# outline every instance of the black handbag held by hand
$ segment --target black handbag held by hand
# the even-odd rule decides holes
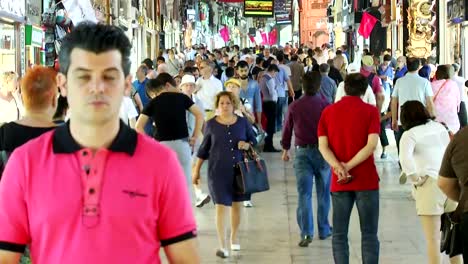
[[[236,164],[236,173],[234,179],[234,191],[239,194],[245,194],[263,192],[269,190],[269,184],[267,171],[265,161],[259,157],[255,150],[251,147],[248,151],[243,151],[244,159]]]
[[[453,257],[459,255],[463,253],[463,241],[460,224],[465,205],[466,200],[468,197],[467,182],[465,182],[462,192],[463,192],[461,198],[455,211],[453,212],[448,212],[441,215],[441,233],[442,231],[440,249],[441,253],[445,252],[449,257]]]

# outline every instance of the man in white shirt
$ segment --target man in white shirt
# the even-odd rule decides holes
[[[460,129],[467,125],[467,110],[466,106],[467,96],[465,84],[465,80],[463,77],[459,76],[458,75],[460,69],[460,65],[456,63],[455,62],[452,66],[452,67],[454,71],[453,75],[451,79],[456,82],[460,92],[460,97],[461,101],[458,114],[459,119],[460,123]]]
[[[407,63],[408,73],[403,77],[397,80],[392,96],[391,108],[392,118],[392,128],[394,131],[398,150],[399,152],[399,145],[401,137],[404,131],[401,125],[399,118],[401,106],[406,102],[414,100],[419,101],[426,107],[430,115],[434,117],[433,97],[433,93],[430,82],[426,79],[419,76],[418,71],[421,65],[419,58],[408,58]]]
[[[21,118],[21,103],[18,97],[15,97],[15,92],[17,89],[17,74],[11,71],[9,72],[4,72],[2,75],[2,81],[0,89],[0,124],[15,121]]]
[[[196,96],[202,101],[205,108],[205,119],[207,120],[211,119],[214,115],[214,100],[216,95],[223,90],[223,87],[221,81],[215,77],[213,75],[214,64],[211,62],[206,60],[201,62],[199,67],[201,78],[198,79],[196,83],[196,90],[197,88]]]
[[[368,87],[365,93],[361,98],[363,101],[369,104],[376,106],[376,99],[372,89],[368,84]],[[337,102],[342,99],[342,97],[346,96],[345,90],[344,87],[344,81],[339,84],[335,97],[335,102]],[[347,72],[348,74],[359,73],[361,68],[357,65],[353,63],[354,64],[350,64],[347,68]]]

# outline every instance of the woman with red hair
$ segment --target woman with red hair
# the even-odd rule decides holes
[[[16,121],[3,124],[0,128],[0,174],[2,165],[5,165],[8,156],[13,150],[30,140],[37,137],[46,132],[56,127],[56,125],[53,121],[53,116],[55,112],[57,104],[57,98],[58,92],[56,80],[56,73],[53,69],[41,66],[36,66],[28,71],[23,78],[21,87],[23,103],[25,111],[24,116],[20,119]]]

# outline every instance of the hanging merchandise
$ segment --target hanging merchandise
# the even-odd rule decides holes
[[[225,26],[219,31],[222,38],[224,42],[228,42],[230,38],[229,28],[226,26]]]
[[[253,44],[257,44],[256,43],[254,36],[250,35],[249,34],[249,38]]]
[[[273,28],[268,34],[269,45],[272,46],[276,44],[277,42],[277,29],[275,28]]]
[[[378,19],[366,12],[364,12],[362,16],[362,18],[359,29],[359,34],[363,36],[365,39],[369,38],[370,35],[374,27],[378,20]]]

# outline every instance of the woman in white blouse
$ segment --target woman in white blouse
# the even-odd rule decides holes
[[[421,222],[426,240],[427,246],[428,263],[433,264],[441,264],[440,243],[441,238],[440,231],[440,216],[446,211],[451,211],[455,209],[456,205],[448,200],[446,196],[439,188],[437,184],[438,173],[443,157],[446,148],[450,140],[449,134],[447,128],[442,124],[432,120],[427,110],[421,102],[417,101],[407,101],[401,108],[401,115],[400,119],[405,132],[401,138],[400,147],[400,160],[403,172],[413,183],[415,190],[416,210]],[[450,263],[461,263],[461,256],[457,256],[451,259]]]

